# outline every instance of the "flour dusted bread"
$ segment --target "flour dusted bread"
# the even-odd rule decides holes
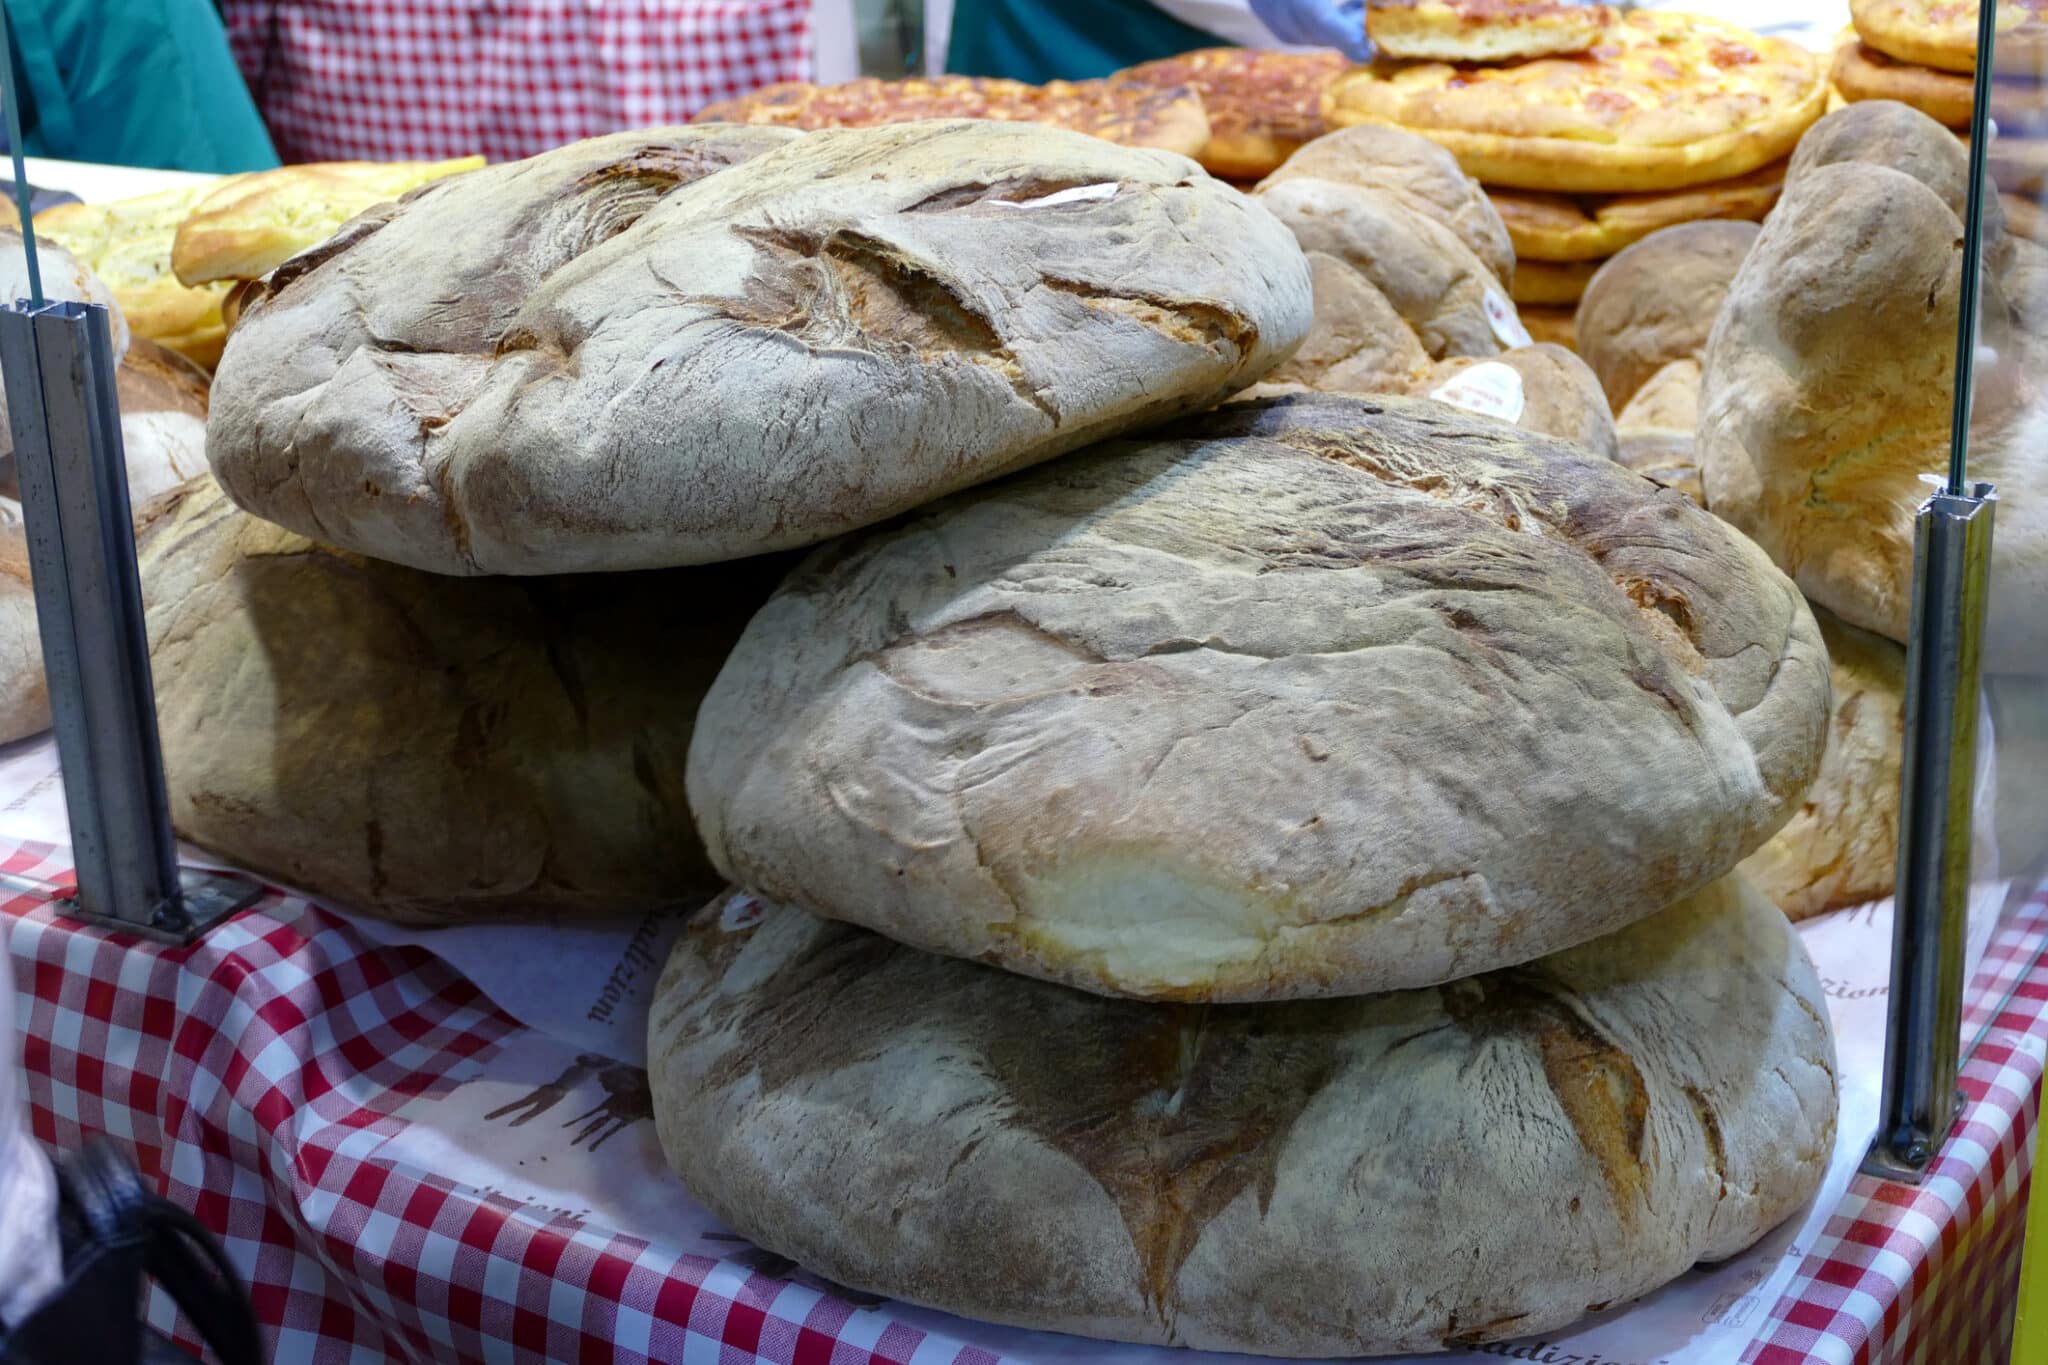
[[[734,558],[808,543],[894,514],[945,492],[1216,400],[1259,379],[1299,343],[1311,322],[1307,270],[1288,232],[1266,212],[1184,159],[1030,125],[958,121],[812,133],[722,124],[616,135],[433,183],[281,268],[242,313],[214,389],[208,456],[227,491],[246,508],[292,529],[373,556],[445,573],[533,573],[642,568]],[[751,157],[744,176],[715,173]]]
[[[751,609],[774,583],[774,562],[596,578],[460,579],[422,573],[328,548],[240,512],[203,476],[153,503],[140,518],[138,550],[172,819],[181,836],[254,870],[356,910],[420,924],[544,915],[627,916],[703,896],[715,886],[684,800],[684,762],[696,705]]]
[[[1790,822],[1741,866],[1741,873],[1794,920],[1883,898],[1893,892],[1896,865],[1900,760],[1904,744],[1905,649],[1901,644],[1845,625],[1823,609],[1815,612],[1829,654],[1832,680],[1828,742],[1819,773]]]
[[[1701,359],[1727,292],[1761,231],[1755,224],[1737,221],[1710,221],[1667,228],[1624,250],[1599,270],[1580,301],[1575,328],[1579,352],[1595,372],[1616,411],[1624,409],[1648,380],[1674,361]]]
[[[820,550],[786,581],[750,626],[704,705],[690,759],[690,800],[716,866],[739,885],[936,950],[1110,993],[1219,1001],[1341,994],[1433,983],[1537,956],[1619,926],[1720,875],[1782,824],[1817,765],[1825,722],[1825,659],[1805,603],[1754,547],[1713,517],[1579,448],[1422,400],[1310,397],[1229,406],[1140,441],[1109,444]]]
[[[1497,417],[1527,430],[1564,439],[1608,459],[1619,458],[1614,416],[1595,376],[1578,356],[1556,344],[1539,343],[1510,350],[1488,361],[1459,358],[1438,362],[1417,394],[1474,412]]]
[[[698,919],[673,950],[650,1013],[649,1056],[657,1132],[669,1161],[715,1216],[755,1243],[843,1284],[988,1321],[1163,1345],[1315,1358],[1454,1349],[1551,1330],[1745,1248],[1814,1194],[1832,1149],[1837,1110],[1835,1053],[1815,969],[1781,913],[1737,878],[1728,878],[1619,933],[1528,965],[1423,990],[1305,1003],[1202,1007],[1105,1000],[904,948],[866,932],[737,895]]]
[[[1823,121],[1795,156],[1785,195],[1735,278],[1704,358],[1698,449],[1709,506],[1757,540],[1815,601],[1855,625],[1904,642],[1909,624],[1914,510],[1930,493],[1922,477],[1946,468],[1963,234],[1959,208],[1968,177],[1965,151],[1941,125],[1894,102],[1857,103]],[[2030,259],[1992,217],[1988,248],[1970,474],[2009,489],[2033,488],[2048,478],[2048,353],[2027,285],[2008,292],[2007,279]],[[2000,506],[1984,666],[1991,671],[2039,672],[2048,624],[2048,504],[2011,496]]]
[[[1503,228],[1480,191],[1439,148],[1414,135],[1390,129],[1355,128],[1314,141],[1259,188],[1254,197],[1292,232],[1309,261],[1316,317],[1301,348],[1273,372],[1272,379],[1335,392],[1404,392],[1427,377],[1428,361],[1457,356],[1491,356],[1522,339],[1503,282],[1514,261]]]
[[[1757,35],[1708,17],[1638,9],[1609,26],[1584,56],[1549,57],[1499,66],[1384,61],[1344,73],[1324,93],[1324,120],[1335,128],[1363,122],[1387,124],[1422,133],[1450,149],[1468,173],[1487,183],[1553,192],[1628,193],[1698,185],[1738,177],[1785,156],[1824,109],[1828,84],[1818,58],[1791,42]]]

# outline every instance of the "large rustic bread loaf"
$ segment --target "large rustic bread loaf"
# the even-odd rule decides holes
[[[1730,287],[1703,364],[1698,440],[1708,505],[1756,539],[1814,600],[1853,624],[1904,642],[1908,631],[1915,509],[1931,491],[1924,478],[1945,471],[1949,449],[1963,234],[1958,212],[1967,183],[1966,155],[1947,129],[1903,105],[1868,101],[1827,116],[1794,156],[1785,194]],[[2019,272],[2032,258],[1993,221],[1987,252],[1970,458],[1971,475],[2009,490],[1998,514],[1984,667],[1994,671],[2042,671],[2048,627],[2048,500],[2014,494],[2048,484],[2048,337]]]
[[[1122,430],[1207,405],[1259,378],[1301,341],[1310,321],[1307,269],[1287,232],[1267,213],[1184,158],[1032,125],[953,121],[814,133],[716,124],[611,136],[433,183],[277,270],[264,296],[245,304],[216,383],[208,455],[229,494],[257,515],[361,553],[444,573],[541,573],[642,568],[725,559],[809,543]],[[744,176],[713,173],[752,156]]]
[[[754,1242],[844,1284],[994,1322],[1177,1346],[1308,1358],[1441,1350],[1548,1331],[1743,1249],[1814,1194],[1831,1153],[1837,1109],[1834,1048],[1814,967],[1782,915],[1733,877],[1618,933],[1532,964],[1423,990],[1295,1004],[1188,1006],[1105,1000],[897,946],[884,938],[737,895],[701,918],[674,948],[652,1008],[649,1053],[657,1131],[669,1161],[712,1213]]]
[[[355,909],[413,923],[550,914],[628,915],[698,897],[716,888],[685,804],[684,765],[695,707],[748,614],[775,581],[773,562],[595,578],[461,579],[432,575],[330,549],[240,512],[203,476],[144,510],[138,545],[172,817],[179,834],[252,869]]]
[[[1653,375],[1675,360],[1700,360],[1730,285],[1761,231],[1755,222],[1712,220],[1664,228],[1629,246],[1600,268],[1580,301],[1575,326],[1578,350],[1597,376],[1618,413]]]
[[[1580,357],[1563,347],[1547,342],[1515,348],[1491,359],[1454,358],[1437,362],[1415,393],[1505,421],[1532,432],[1558,437],[1609,459],[1619,459],[1615,420],[1595,375]]]
[[[1905,649],[1900,644],[1844,624],[1823,609],[1815,613],[1829,655],[1832,686],[1828,742],[1818,774],[1793,818],[1766,844],[1741,865],[1741,873],[1794,920],[1890,896],[1895,882],[1900,765],[1904,744]]]
[[[1818,765],[1826,720],[1826,660],[1806,604],[1754,546],[1698,507],[1578,448],[1425,401],[1314,396],[1235,406],[926,508],[892,528],[826,546],[793,574],[753,621],[705,702],[690,759],[690,798],[715,865],[740,885],[916,944],[1103,992],[1218,1001],[1333,995],[1432,983],[1536,957],[1621,926],[1724,873],[1783,823]]]

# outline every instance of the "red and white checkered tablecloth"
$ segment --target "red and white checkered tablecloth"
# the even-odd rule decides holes
[[[103,1133],[129,1147],[147,1178],[222,1234],[281,1362],[587,1360],[725,1365],[999,1365],[1004,1356],[936,1331],[932,1318],[823,1286],[794,1267],[713,1234],[712,1254],[680,1250],[672,1228],[641,1226],[478,1190],[435,1174],[416,1114],[455,1102],[490,1073],[542,1038],[501,1011],[430,952],[371,944],[347,922],[295,897],[273,894],[190,948],[165,948],[63,921],[36,896],[0,898],[0,918],[15,975],[35,1134],[58,1150]],[[1976,1021],[1989,1026],[1963,1072],[1970,1103],[1931,1180],[1917,1191],[1858,1179],[1745,1359],[1759,1362],[2004,1361],[2048,1020],[2048,887],[2017,918],[2000,929],[1972,991]],[[63,849],[0,839],[0,869],[63,884],[71,875]],[[176,1331],[172,1308],[158,1294],[151,1320]],[[616,1148],[603,1163],[648,1184]]]
[[[439,159],[482,153],[495,162],[526,157],[573,140],[625,129],[686,122],[702,107],[778,81],[806,78],[810,69],[810,0],[223,0],[229,42],[285,161]]]

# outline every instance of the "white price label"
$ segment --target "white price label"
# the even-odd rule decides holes
[[[1518,314],[1510,301],[1497,289],[1487,288],[1483,295],[1483,304],[1495,336],[1505,348],[1513,349],[1533,345],[1533,339],[1520,321]]]
[[[1430,397],[1468,411],[1514,423],[1519,421],[1526,405],[1521,375],[1514,368],[1502,362],[1489,361],[1474,365],[1460,372],[1431,391]]]

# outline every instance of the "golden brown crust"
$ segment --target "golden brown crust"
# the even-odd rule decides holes
[[[1569,0],[1395,0],[1367,8],[1366,29],[1375,46],[1389,56],[1406,60],[1496,62],[1584,52],[1594,46],[1615,19],[1615,11],[1604,5],[1569,4]]]
[[[1899,61],[1952,72],[1973,73],[1976,65],[1979,6],[1975,0],[1850,0],[1853,25],[1865,44]],[[2048,0],[1999,0],[1994,68],[2000,74],[2040,77],[2048,72]]]
[[[1577,343],[1575,327],[1576,308],[1563,305],[1532,305],[1517,307],[1520,320],[1534,342],[1555,344],[1577,352]]]
[[[1785,163],[1780,161],[1735,179],[1678,191],[1604,197],[1580,197],[1491,188],[1487,193],[1508,229],[1519,259],[1565,262],[1606,258],[1658,230],[1687,222],[1720,219],[1760,221],[1775,203],[1782,189]]]
[[[1626,193],[1700,185],[1746,174],[1784,156],[1824,110],[1828,88],[1819,59],[1791,42],[1760,36],[1710,18],[1638,10],[1612,26],[1598,46],[1583,56],[1541,59],[1501,68],[1384,62],[1344,74],[1325,94],[1325,120],[1337,127],[1366,121],[1392,124],[1425,134],[1451,150],[1468,173],[1490,184],[1576,193]]]
[[[36,214],[35,229],[71,252],[112,289],[133,335],[158,341],[209,370],[218,360],[226,335],[220,307],[226,283],[187,287],[172,274],[171,255],[177,227],[218,184],[201,184],[104,204],[66,204]]]
[[[1953,128],[1967,128],[1973,112],[1973,78],[1965,75],[1897,61],[1852,37],[1837,47],[1832,74],[1833,82],[1849,102],[1883,99],[1900,101]],[[2005,80],[1992,83],[1992,116],[2006,125],[2036,122],[2048,116],[2048,94],[2031,81]]]
[[[1575,305],[1582,296],[1587,285],[1604,261],[1555,262],[1529,260],[1519,262],[1509,291],[1516,305]]]
[[[323,241],[356,214],[433,180],[484,165],[483,156],[425,162],[342,162],[295,165],[235,178],[204,197],[176,227],[171,256],[172,273],[187,286],[260,277],[291,256]]]
[[[1189,88],[1199,92],[1209,121],[1210,139],[1198,158],[1212,174],[1232,179],[1255,179],[1274,172],[1297,148],[1325,132],[1320,104],[1323,88],[1349,65],[1336,51],[1287,52],[1226,47],[1195,51],[1129,68],[1111,79],[1168,89]]]
[[[806,130],[870,126],[949,118],[972,118],[1047,124],[1096,136],[1115,143],[1199,156],[1210,140],[1210,124],[1201,95],[1190,87],[1164,87],[1115,78],[1075,82],[1056,81],[1040,86],[997,78],[944,76],[891,81],[865,77],[830,87],[795,81],[769,86],[743,97],[707,106],[693,121],[768,124]]]

